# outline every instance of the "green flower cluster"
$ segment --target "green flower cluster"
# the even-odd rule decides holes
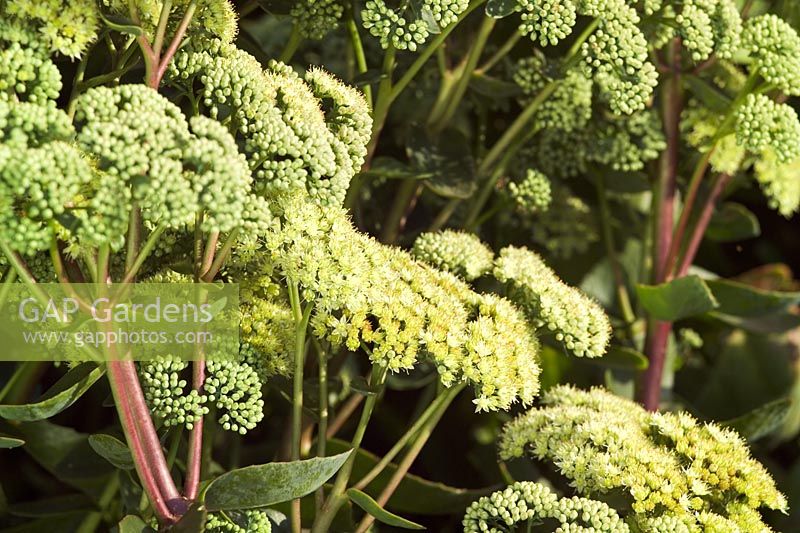
[[[469,0],[422,0],[418,2],[401,2],[399,7],[394,8],[387,4],[385,0],[368,0],[361,12],[363,26],[375,37],[379,38],[381,45],[384,49],[391,47],[402,50],[416,51],[418,47],[424,44],[431,33],[435,33],[455,22],[458,18],[467,8],[469,4]]]
[[[241,342],[240,353],[245,361],[256,371],[260,379],[264,382],[273,375],[290,375],[292,363],[291,355],[294,349],[294,321],[289,305],[275,297],[262,296],[257,298],[247,299],[243,298],[240,304],[241,316]]]
[[[272,533],[272,528],[271,523],[265,511],[257,510],[246,510],[242,511],[227,511],[223,513],[210,513],[206,521],[204,528],[204,533]]]
[[[295,26],[301,35],[306,38],[316,40],[321,40],[331,31],[336,29],[342,17],[344,10],[341,0],[302,0],[298,2],[295,2],[291,9],[290,14],[293,19]]]
[[[764,467],[751,457],[746,444],[735,432],[710,424],[702,424],[686,413],[649,413],[633,402],[599,389],[583,391],[567,386],[558,386],[548,391],[543,398],[544,406],[530,411],[506,425],[500,443],[500,457],[508,459],[529,453],[536,458],[551,461],[581,495],[589,497],[620,489],[632,497],[630,523],[645,532],[687,531],[691,532],[716,531],[737,532],[770,531],[760,517],[758,509],[763,506],[772,509],[785,510],[787,502]]]
[[[33,49],[19,43],[14,42],[0,50],[0,99],[8,99],[43,104],[58,98],[62,85],[61,75],[53,62],[46,56]]]
[[[534,525],[550,520],[560,524],[554,531],[560,532],[603,533],[628,533],[630,529],[617,513],[605,503],[580,497],[560,498],[543,484],[522,481],[516,483],[482,498],[470,505],[463,519],[464,533],[499,533],[510,531],[518,524]]]
[[[512,216],[499,217],[499,221],[507,232],[521,231],[540,247],[546,250],[551,255],[562,258],[568,258],[585,252],[591,244],[599,239],[595,215],[584,201],[559,181],[552,180],[551,185],[551,200],[547,211],[534,212],[519,210]],[[573,163],[575,161],[565,161],[565,165]],[[527,168],[530,163],[526,163],[522,168]]]
[[[49,248],[56,229],[52,222],[66,215],[66,208],[91,179],[93,172],[88,160],[71,143],[74,131],[67,115],[53,105],[40,105],[24,102],[10,102],[0,98],[0,196],[3,200],[0,204],[0,237],[14,250],[28,256]]]
[[[658,115],[649,109],[631,115],[603,121],[594,121],[590,134],[593,140],[586,154],[587,160],[620,171],[635,171],[642,170],[647,162],[657,159],[662,151],[666,149],[666,142]]]
[[[206,377],[202,391],[193,389],[186,377],[189,373],[191,363],[173,357],[165,356],[139,364],[139,374],[145,398],[151,411],[166,427],[183,426],[189,429],[205,415],[210,412],[210,405],[216,408],[220,425],[227,430],[243,434],[252,429],[263,419],[263,400],[261,395],[262,383],[253,367],[243,361],[207,361]]]
[[[749,19],[745,24],[742,36],[742,47],[748,51],[753,61],[753,68],[768,82],[787,94],[792,95],[800,95],[800,37],[791,25],[776,15],[768,14]]]
[[[773,150],[767,150],[756,162],[754,168],[756,179],[768,199],[770,207],[777,210],[781,215],[788,218],[798,211],[800,207],[800,164],[800,157],[786,163],[782,163]]]
[[[421,234],[415,241],[411,252],[414,257],[437,268],[454,274],[468,281],[472,281],[480,277],[492,269],[494,258],[494,252],[474,234],[451,230],[445,230],[440,232]]]
[[[622,116],[596,115],[582,127],[572,130],[549,127],[540,132],[521,153],[520,157],[525,165],[536,168],[553,178],[568,178],[583,174],[594,164],[620,171],[635,171],[642,170],[648,162],[656,159],[666,147],[666,143],[658,114],[650,110],[644,110],[633,114]]]
[[[532,41],[537,42],[542,46],[555,45],[571,34],[577,20],[578,6],[574,0],[520,0],[517,7],[521,12],[521,22],[519,32],[524,36],[529,35]]]
[[[773,152],[778,162],[786,163],[800,157],[800,121],[794,109],[787,104],[777,103],[767,96],[762,94],[749,94],[744,103],[736,110],[736,139],[739,145],[756,154],[761,154],[768,150]]]
[[[550,332],[571,352],[577,356],[598,357],[604,354],[610,339],[611,327],[602,307],[576,288],[564,284],[536,253],[526,249],[510,246],[502,249],[495,263],[494,275],[500,281],[507,284],[509,298],[523,308],[531,321],[538,327]]]
[[[205,212],[204,229],[211,231],[229,231],[246,223],[244,207],[249,200],[252,180],[246,158],[239,152],[235,141],[222,125],[204,117],[195,117],[188,121],[178,107],[152,89],[141,85],[124,85],[113,88],[93,88],[79,97],[76,115],[79,146],[97,158],[99,169],[112,175],[131,189],[131,199],[141,207],[145,220],[169,227],[178,228],[193,220],[196,213]],[[125,213],[130,211],[131,205],[117,201],[115,205]]]
[[[232,42],[236,35],[238,28],[238,17],[232,3],[228,0],[195,0],[195,9],[187,31],[193,38],[203,36],[220,39],[227,43]],[[102,0],[103,4],[116,13],[127,16],[140,21],[143,29],[149,38],[153,38],[160,19],[163,8],[163,0]],[[167,27],[167,35],[173,34],[190,5],[190,0],[172,0]]]
[[[506,409],[516,401],[531,402],[539,388],[538,341],[523,315],[508,301],[492,295],[477,294],[456,277],[417,262],[406,252],[383,245],[354,229],[343,210],[331,207],[323,208],[301,197],[294,195],[283,200],[283,224],[280,230],[266,236],[266,250],[275,260],[275,273],[300,286],[303,299],[314,304],[310,326],[315,336],[352,350],[366,345],[373,362],[394,371],[411,369],[418,359],[427,358],[436,365],[442,381],[447,387],[459,382],[471,383],[476,390],[476,405],[479,410]]]
[[[685,0],[681,2],[671,2],[651,1],[645,3],[644,13],[658,22],[656,46],[661,46],[674,37],[680,37],[682,46],[689,52],[692,61],[701,62],[710,58],[713,53],[718,58],[729,59],[740,45],[742,33],[742,20],[735,0]]]
[[[542,46],[554,45],[572,34],[579,15],[595,18],[598,26],[582,45],[581,52],[587,77],[592,77],[607,96],[612,110],[617,114],[630,114],[645,107],[657,83],[657,74],[655,68],[648,60],[648,42],[638,26],[640,19],[635,9],[625,0],[520,0],[517,8],[521,13],[521,23],[519,31]],[[591,89],[582,87],[583,93]],[[570,80],[573,85],[578,80]]]
[[[551,95],[538,108],[532,120],[532,127],[541,130],[553,128],[569,132],[585,127],[592,115],[592,80],[586,77],[580,69],[574,68],[566,72]],[[515,65],[513,78],[523,91],[522,105],[526,105],[544,89],[546,85],[553,81],[559,67],[547,61],[541,54],[520,59]]]
[[[638,26],[640,19],[634,8],[630,6],[626,0],[583,0],[583,14],[597,18],[599,25],[597,29],[582,46],[582,52],[588,72],[594,73],[595,80],[608,99],[612,111],[617,114],[631,114],[644,108],[657,84],[657,73],[655,67],[648,60],[648,42]]]
[[[34,48],[45,55],[55,53],[75,58],[80,57],[97,37],[97,29],[99,21],[99,12],[97,4],[94,0],[0,0],[0,41],[5,40],[20,43],[25,48]]]
[[[371,118],[367,104],[360,92],[343,84],[322,70],[312,69],[306,75],[305,81],[285,65],[273,61],[265,71],[253,57],[231,45],[214,40],[195,47],[189,46],[180,51],[170,66],[167,81],[191,97],[197,111],[207,114],[213,119],[227,122],[248,161],[254,178],[256,191],[267,198],[300,188],[321,204],[341,205],[351,178],[362,166],[371,132]]]
[[[226,430],[244,434],[253,429],[263,418],[264,402],[261,395],[262,383],[257,371],[248,363],[210,360],[207,364],[208,375],[203,386],[203,391],[208,401],[216,406],[222,413],[219,419],[219,424]]]
[[[735,174],[740,169],[744,162],[746,150],[737,143],[736,137],[732,132],[718,139],[716,138],[724,118],[696,102],[691,101],[682,115],[681,127],[684,137],[691,146],[705,152],[715,144],[715,148],[710,157],[710,165],[715,171],[728,174]]]
[[[182,376],[191,364],[186,361],[166,356],[156,360],[143,363],[139,365],[139,375],[144,395],[151,412],[155,416],[167,427],[184,426],[190,430],[209,410],[206,404],[208,399],[189,386],[189,382]]]
[[[508,194],[518,209],[523,212],[530,213],[539,213],[547,211],[551,204],[552,200],[552,189],[550,180],[542,173],[534,169],[528,169],[525,178],[520,182],[510,182],[508,185]]]

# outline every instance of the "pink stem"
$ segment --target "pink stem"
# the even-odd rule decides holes
[[[201,416],[194,424],[189,437],[189,446],[187,464],[186,477],[184,485],[184,496],[190,500],[193,500],[197,498],[201,474],[202,458],[203,430],[203,417]],[[205,362],[201,360],[194,361],[193,372],[193,388],[199,391],[202,387],[205,379]]]
[[[703,238],[712,216],[718,200],[725,188],[731,179],[731,175],[727,174],[721,174],[717,179],[704,205],[699,218],[691,235],[686,251],[680,264],[677,270],[677,277],[685,276],[693,262]]]

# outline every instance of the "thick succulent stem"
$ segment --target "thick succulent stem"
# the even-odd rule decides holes
[[[679,38],[671,43],[671,78],[665,83],[663,97],[663,118],[667,147],[661,158],[659,177],[654,198],[654,207],[657,211],[653,239],[652,281],[656,284],[664,282],[667,276],[669,250],[672,243],[679,146],[680,142],[679,122],[683,104],[680,73],[681,45]],[[662,378],[671,324],[651,319],[645,342],[645,352],[649,360],[649,365],[643,377],[640,393],[643,404],[648,410],[657,410],[660,400]]]
[[[463,383],[447,389],[440,393],[441,400],[432,414],[421,426],[411,446],[399,464],[395,472],[379,496],[377,502],[381,507],[385,506],[398,487],[427,442],[436,426],[451,403],[464,387]],[[366,533],[374,521],[374,516],[366,515],[356,529],[356,533]]]
[[[359,422],[351,442],[352,452],[336,476],[333,487],[320,512],[316,517],[311,530],[312,533],[327,533],[336,514],[346,500],[345,491],[347,487],[356,457],[378,398],[378,393],[374,390],[382,387],[386,377],[387,369],[383,367],[374,367],[371,381],[371,388],[373,392],[366,399]]]

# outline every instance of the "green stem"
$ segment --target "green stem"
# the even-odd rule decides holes
[[[326,457],[326,446],[327,440],[326,436],[328,427],[328,363],[327,352],[316,339],[312,339],[318,356],[319,403],[319,420],[317,432],[317,457]],[[315,500],[317,512],[320,511],[324,502],[324,488],[320,487],[315,495]]]
[[[445,390],[441,395],[443,399],[433,414],[422,426],[417,433],[413,443],[399,464],[395,472],[379,496],[377,502],[381,507],[385,507],[391,497],[397,489],[431,435],[436,426],[453,400],[464,389],[464,384],[459,384]],[[366,515],[356,529],[356,533],[366,533],[374,521],[374,516]]]
[[[94,533],[98,528],[103,517],[103,513],[107,510],[108,506],[112,503],[113,499],[120,487],[119,478],[120,473],[115,470],[111,475],[97,503],[98,511],[89,513],[76,530],[76,533]]]
[[[431,224],[428,231],[433,232],[441,230],[447,223],[462,200],[455,198],[448,200],[448,201],[438,214]]]
[[[122,283],[132,283],[144,263],[155,247],[160,237],[166,229],[166,225],[159,225],[148,237],[135,259],[123,278]]]
[[[167,458],[166,458],[168,466],[171,470],[174,465],[183,433],[183,426],[179,424],[173,431],[171,438],[170,446],[168,450]]]
[[[93,45],[82,57],[77,67],[75,77],[74,75],[72,89],[69,98],[69,102],[67,108],[67,113],[70,119],[73,119],[76,111],[77,99],[81,92],[80,86],[85,76],[85,74],[88,64],[89,57],[95,45]]]
[[[473,0],[465,10],[461,13],[456,21],[442,30],[418,55],[416,59],[394,86],[392,90],[391,101],[395,100],[415,77],[428,60],[445,41],[450,34],[471,12],[484,3],[483,0]]]
[[[160,59],[167,25],[169,18],[172,5],[172,0],[163,0],[162,7],[156,32],[154,40],[153,49],[155,56]]]
[[[234,228],[228,235],[222,246],[219,250],[210,268],[202,275],[202,281],[211,283],[230,255],[241,228]]]
[[[393,90],[392,75],[395,67],[396,51],[395,47],[389,47],[386,51],[384,58],[382,69],[382,78],[379,84],[375,105],[373,111],[373,125],[371,138],[367,148],[366,164],[368,165],[374,154],[380,134],[387,118],[389,109],[393,101],[392,94]]]
[[[433,124],[432,131],[437,132],[443,131],[451,121],[457,110],[467,90],[470,81],[487,42],[495,25],[495,18],[484,17],[476,38],[472,44],[468,54],[460,68],[458,81],[454,88],[452,93],[447,100],[447,104],[441,117],[436,120]]]
[[[548,83],[539,93],[535,98],[531,100],[510,126],[486,154],[478,169],[478,175],[486,175],[496,161],[504,155],[509,147],[519,136],[528,123],[548,97],[554,92],[558,85],[558,81],[555,80]]]
[[[288,64],[294,55],[302,41],[302,37],[296,24],[292,28],[289,38],[279,58],[280,61]]]
[[[300,461],[301,451],[301,444],[302,422],[304,361],[306,349],[306,334],[312,306],[309,302],[303,308],[298,283],[291,281],[287,285],[291,308],[295,324],[294,370],[293,381],[291,447],[290,456],[292,461]],[[301,533],[300,500],[296,499],[292,503],[291,523],[293,533]]]
[[[49,301],[48,297],[38,285],[35,279],[28,269],[23,260],[18,253],[11,249],[6,240],[0,240],[0,248],[19,277],[31,291],[38,300],[45,303]]]
[[[30,362],[20,362],[11,376],[3,388],[0,392],[0,403],[2,403],[18,381],[27,374],[34,370],[34,365]]]
[[[515,29],[505,43],[482,65],[475,72],[484,73],[489,71],[507,55],[515,46],[522,36],[520,32]]]
[[[324,504],[322,510],[317,516],[311,529],[311,533],[328,533],[332,522],[337,512],[347,499],[345,492],[359,449],[379,395],[377,391],[366,398],[360,419],[351,443],[352,450],[348,458],[336,476],[332,490]],[[370,382],[372,390],[382,388],[387,372],[386,367],[374,367]]]
[[[359,31],[354,17],[354,13],[351,12],[347,18],[346,25],[352,49],[355,57],[356,65],[360,74],[362,74],[368,71],[368,67],[365,53]],[[372,89],[369,84],[365,84],[362,89],[368,104],[371,109],[373,104],[372,97]]]
[[[8,298],[10,291],[18,276],[17,270],[11,267],[10,266],[7,270],[2,283],[2,286],[0,286],[0,308],[4,305]]]
[[[444,392],[440,393],[396,443],[366,475],[353,486],[357,489],[363,490],[380,474],[403,449],[406,445],[430,420],[441,408],[442,404],[449,401],[447,392],[447,388]]]
[[[130,271],[136,261],[137,256],[139,252],[139,247],[141,240],[142,222],[141,215],[141,211],[138,205],[134,201],[129,216],[129,222],[127,239],[126,258],[126,262],[125,267],[126,271]]]
[[[381,235],[381,239],[384,243],[389,244],[395,243],[399,235],[407,211],[420,186],[420,180],[413,178],[406,178],[401,184],[395,194],[395,199],[391,209],[385,221],[385,225]]]
[[[599,207],[600,207],[600,220],[606,252],[614,276],[617,295],[617,301],[624,321],[629,331],[631,338],[634,336],[630,330],[636,318],[623,274],[623,271],[617,256],[616,249],[611,223],[611,215],[608,203],[605,181],[602,172],[596,173],[596,184]]]

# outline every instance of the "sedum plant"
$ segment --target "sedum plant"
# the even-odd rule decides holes
[[[625,523],[606,518],[591,524],[595,531],[772,531],[762,520],[758,508],[785,510],[787,502],[764,467],[752,458],[746,444],[736,432],[713,424],[702,424],[687,413],[650,413],[636,404],[598,388],[582,391],[569,386],[558,386],[544,394],[542,407],[529,411],[506,425],[499,443],[499,456],[505,460],[529,454],[533,457],[551,462],[581,497],[601,498],[618,490],[626,495],[625,507],[619,506]],[[528,482],[520,482],[494,497],[479,500],[468,510],[464,526],[473,531],[487,531],[490,523],[510,526],[517,522],[541,518],[551,518],[564,504],[544,486]],[[550,498],[549,506],[538,504],[527,512],[519,512],[520,503],[541,501]],[[619,520],[615,512],[607,510],[608,515]],[[598,506],[606,506],[600,502],[588,500]]]
[[[762,227],[778,227],[800,208],[800,125],[792,97],[800,95],[800,44],[790,3],[725,0],[533,0],[297,1],[160,0],[0,1],[0,302],[6,303],[14,283],[36,292],[42,283],[56,283],[71,295],[79,284],[193,284],[204,291],[236,285],[238,341],[188,361],[158,347],[153,357],[67,364],[0,362],[0,527],[51,530],[50,516],[68,531],[368,532],[398,527],[444,531],[537,530],[627,532],[774,531],[787,524],[764,510],[786,511],[797,498],[782,484],[796,451],[777,445],[797,435],[795,368],[776,371],[789,398],[765,398],[776,383],[754,384],[765,371],[726,372],[725,357],[794,353],[797,296],[790,279],[754,275],[731,280],[718,243],[753,238]],[[784,241],[766,233],[747,261],[779,256]],[[727,412],[726,391],[757,410]],[[466,490],[422,479],[417,473],[471,486]],[[755,444],[767,471],[747,445],[768,436],[772,447]],[[20,500],[42,494],[44,513]],[[499,430],[509,410],[528,410]],[[526,456],[539,462],[519,475]]]

